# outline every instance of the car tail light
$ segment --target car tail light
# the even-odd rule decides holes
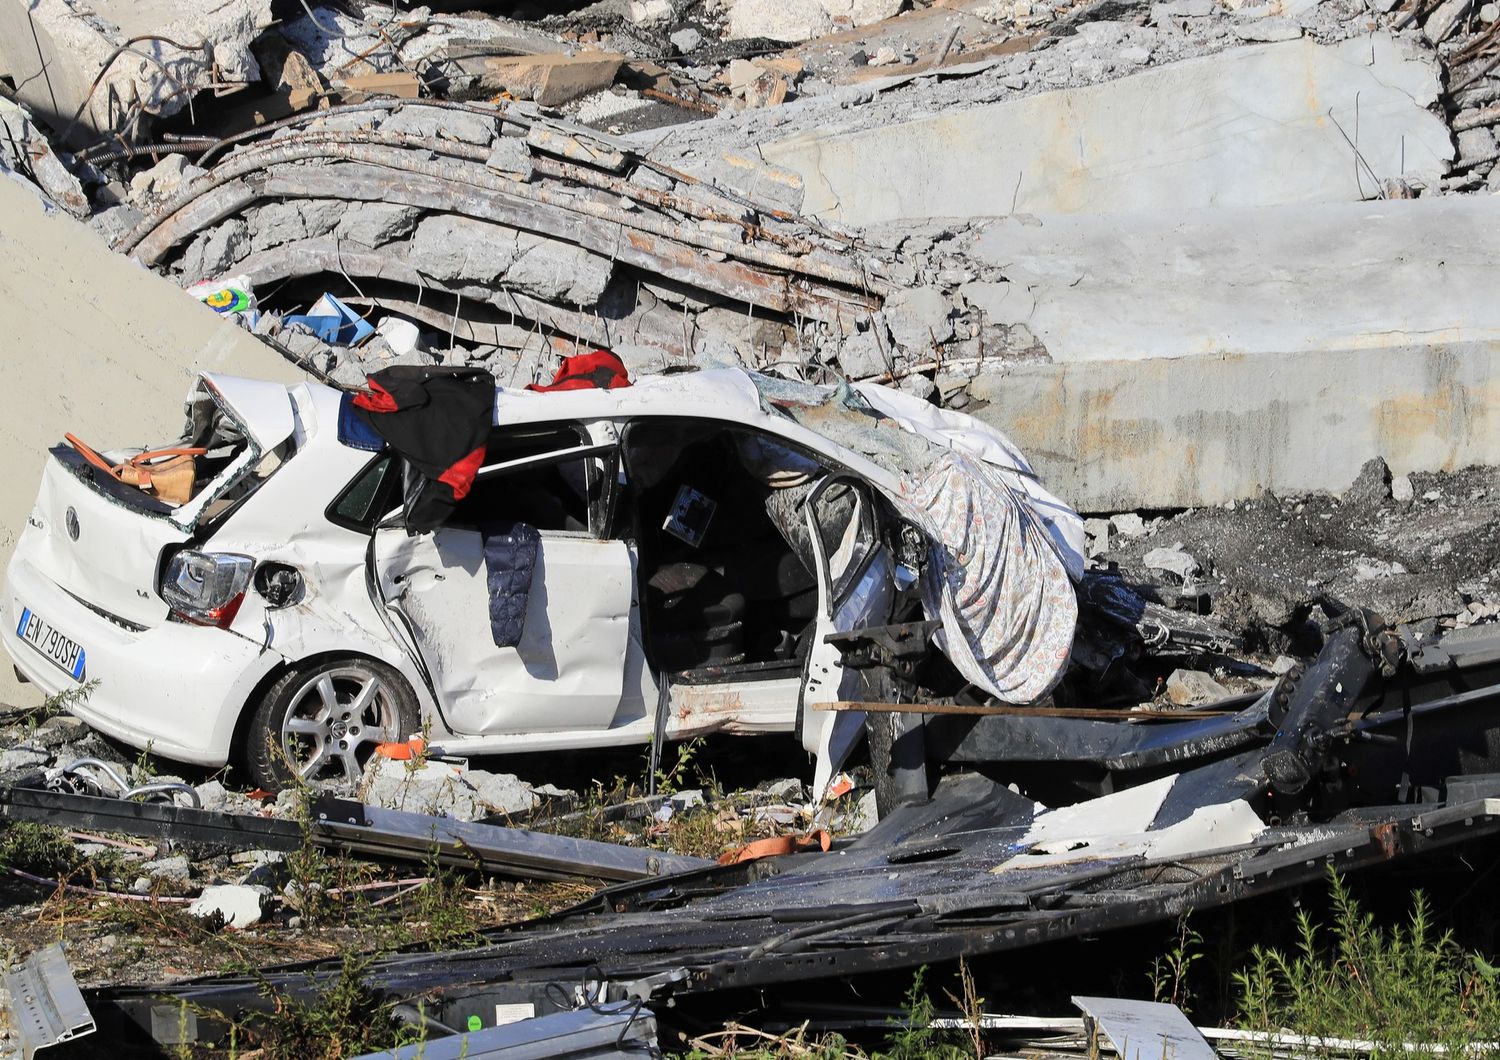
[[[161,595],[177,618],[193,623],[228,628],[240,608],[254,568],[254,560],[248,556],[224,553],[207,553],[185,550],[175,554],[169,562],[161,585]]]

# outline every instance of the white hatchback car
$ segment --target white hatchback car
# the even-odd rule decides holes
[[[805,388],[725,368],[648,377],[625,389],[536,393],[499,389],[485,466],[446,526],[411,536],[402,524],[404,462],[389,449],[358,448],[343,431],[349,396],[319,384],[282,385],[204,373],[188,401],[183,445],[202,447],[189,497],[175,504],[97,470],[67,444],[52,449],[35,507],[9,565],[1,637],[19,672],[49,694],[97,683],[69,709],[98,730],[169,758],[211,766],[239,761],[254,783],[275,790],[293,778],[352,783],[376,745],[427,730],[434,750],[469,755],[621,745],[709,732],[799,731],[823,778],[858,736],[858,713],[811,710],[820,701],[861,698],[860,681],[825,635],[915,617],[942,618],[954,667],[935,653],[934,681],[952,692],[987,674],[978,627],[955,628],[971,613],[946,591],[961,586],[964,543],[945,542],[911,505],[902,466],[911,444],[966,446],[1004,472],[1033,547],[1040,526],[1048,545],[1005,574],[1027,597],[1029,632],[1050,638],[1042,665],[1061,673],[1074,616],[1056,597],[1082,541],[1076,515],[1037,486],[1024,461],[996,432],[891,391]],[[518,644],[499,648],[491,630],[483,526],[498,515],[540,532]]]

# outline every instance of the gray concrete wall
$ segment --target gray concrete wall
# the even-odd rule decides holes
[[[0,174],[0,338],[4,351],[4,382],[0,389],[0,450],[7,472],[0,480],[0,568],[6,563],[31,508],[47,450],[70,431],[101,448],[168,441],[178,436],[183,424],[183,401],[199,368],[292,382],[302,375],[273,350],[196,302],[171,283],[110,250],[97,234],[58,209],[46,210],[36,194],[17,180]],[[0,700],[31,702],[35,695],[14,683],[9,665],[0,666]]]
[[[984,223],[973,244],[976,260],[1002,269],[1017,295],[987,309],[991,322],[1027,325],[1055,361],[1193,356],[1202,354],[1383,349],[1405,345],[1500,340],[1500,256],[1500,196],[1472,196],[1254,208],[1178,209],[1102,215],[1077,214],[995,219]]]
[[[992,403],[977,415],[1001,428],[1025,451],[1050,489],[1085,511],[1207,505],[1252,496],[1267,488],[1279,493],[1346,489],[1365,460],[1382,454],[1396,473],[1500,463],[1500,341],[1333,351],[1311,351],[1022,365],[975,381],[973,395]]]
[[[1436,185],[1454,151],[1448,127],[1425,109],[1436,101],[1439,80],[1431,58],[1411,58],[1389,34],[1377,33],[1328,46],[1300,40],[1249,47],[1167,65],[1098,85],[1060,90],[850,134],[824,128],[762,147],[764,159],[800,173],[806,188],[802,212],[857,224],[924,218],[1031,213],[1098,212],[1360,200],[1378,195],[1382,179],[1405,176]]]
[[[1399,472],[1440,470],[1500,461],[1500,265],[1491,248],[1500,245],[1500,196],[1470,196],[1360,203],[1009,218],[986,221],[973,242],[974,258],[1002,268],[1017,296],[992,303],[988,320],[1027,324],[1055,363],[1026,365],[976,382],[972,392],[995,403],[984,415],[1013,436],[1063,497],[1088,510],[1198,506],[1251,496],[1260,491],[1343,490],[1369,458],[1381,455]]]

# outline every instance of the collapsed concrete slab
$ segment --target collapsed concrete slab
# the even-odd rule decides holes
[[[969,393],[994,404],[982,412],[1031,454],[1044,477],[1084,510],[1197,506],[1273,492],[1341,491],[1371,456],[1382,455],[1398,472],[1450,470],[1500,460],[1495,372],[1500,366],[1500,313],[1489,294],[1500,281],[1500,268],[1482,249],[1500,240],[1500,202],[1488,196],[1335,205],[1016,218],[986,222],[970,245],[975,261],[1005,269],[1011,298],[984,300],[986,321],[1030,328],[1052,363],[1014,364],[974,380]],[[970,305],[987,292],[972,284],[959,294]]]
[[[1500,201],[1492,197],[1448,197],[1331,205],[1240,209],[1160,210],[1147,213],[1010,218],[986,222],[972,241],[973,259],[1005,270],[1009,298],[985,300],[986,319],[1001,324],[1026,324],[1056,361],[1368,349],[1500,339],[1500,307],[1490,295],[1500,283],[1500,263],[1485,249],[1500,244]],[[959,289],[969,303],[981,295]]]
[[[1500,341],[1364,349],[1017,365],[973,380],[971,394],[991,404],[976,415],[998,426],[1027,451],[1038,474],[1079,509],[1170,508],[1218,504],[1268,491],[1279,493],[1345,489],[1371,454],[1383,454],[1395,472],[1448,470],[1500,462]]]
[[[143,116],[172,114],[189,106],[192,94],[212,83],[248,83],[259,79],[260,69],[249,48],[250,41],[272,21],[270,0],[218,0],[194,5],[177,0],[94,0],[85,11],[68,0],[0,0],[0,65],[14,80],[19,99],[41,118],[61,131],[79,120],[73,140],[96,133],[119,132],[135,128]]]
[[[1116,211],[1361,200],[1379,196],[1383,181],[1398,178],[1436,186],[1454,152],[1449,131],[1426,107],[1435,102],[1440,84],[1433,61],[1412,56],[1389,34],[1379,33],[1329,46],[1298,40],[1255,46],[1177,63],[1120,79],[848,134],[826,127],[763,147],[765,159],[800,173],[806,188],[803,212],[855,224],[930,217]]]

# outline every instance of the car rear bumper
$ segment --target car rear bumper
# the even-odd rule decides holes
[[[6,583],[0,597],[0,641],[20,672],[48,696],[82,688],[87,683],[98,682],[87,696],[67,705],[68,711],[98,730],[128,744],[174,760],[209,766],[223,765],[229,758],[236,721],[253,688],[281,659],[236,633],[167,621],[143,630],[126,628],[78,601],[27,561],[24,536],[6,572]],[[27,608],[82,647],[85,659],[80,681],[19,636],[18,626]]]

